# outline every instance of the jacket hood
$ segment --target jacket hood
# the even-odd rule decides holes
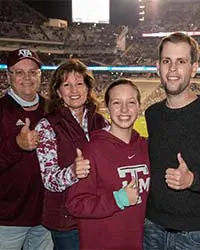
[[[95,140],[96,141],[102,141],[106,144],[107,143],[113,142],[111,143],[116,144],[123,146],[124,147],[125,145],[130,146],[134,143],[139,140],[141,140],[141,137],[138,132],[136,132],[133,128],[132,133],[132,135],[129,143],[128,144],[123,141],[117,137],[113,135],[108,131],[106,129],[102,129],[100,130],[99,130],[92,132],[91,137],[91,141]]]

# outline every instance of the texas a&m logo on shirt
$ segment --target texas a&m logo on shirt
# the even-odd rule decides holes
[[[130,175],[135,179],[138,186],[138,189],[140,194],[144,191],[148,192],[149,190],[150,181],[149,172],[148,168],[146,164],[138,164],[140,165],[124,166],[120,167],[117,169],[120,178],[124,178],[128,175]],[[126,181],[122,181],[122,187],[125,187],[128,183],[127,179]],[[137,203],[141,203],[142,201],[141,196],[139,196],[139,199]],[[144,177],[147,176],[146,178]]]

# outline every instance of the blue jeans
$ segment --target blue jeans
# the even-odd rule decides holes
[[[53,244],[50,233],[47,229],[42,226],[29,227],[13,226],[0,226],[0,250],[22,250],[20,249],[27,250],[53,250]]]
[[[200,250],[200,231],[192,231],[188,232],[184,231],[177,231],[167,230],[163,227],[154,223],[147,219],[145,219],[144,235],[144,239],[143,248],[145,250]]]
[[[79,234],[77,229],[69,231],[64,231],[50,230],[51,232],[52,237],[54,244],[54,250],[78,250],[80,249],[79,244]]]

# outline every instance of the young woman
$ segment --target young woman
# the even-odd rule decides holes
[[[82,180],[71,188],[68,192],[66,206],[69,212],[74,216],[78,218],[80,233],[80,248],[96,250],[98,249],[133,250],[142,250],[143,227],[145,215],[146,201],[149,188],[150,177],[149,176],[149,162],[147,148],[147,141],[143,138],[133,129],[133,125],[138,115],[140,102],[140,94],[136,85],[129,79],[122,78],[115,81],[109,86],[105,94],[105,102],[109,110],[111,121],[111,125],[109,129],[96,130],[92,135],[91,141],[84,147],[83,154],[85,159],[89,159],[91,168],[88,177]]]
[[[76,177],[87,177],[88,168],[79,169],[78,176],[76,176],[77,172],[74,167],[74,160],[76,156],[76,148],[82,149],[84,143],[89,140],[91,131],[104,127],[107,123],[103,117],[96,112],[96,107],[92,93],[92,88],[94,81],[92,74],[88,71],[86,66],[78,60],[71,59],[59,66],[55,72],[51,83],[50,96],[51,103],[48,107],[49,114],[43,119],[39,123],[36,128],[40,136],[40,143],[37,149],[37,153],[40,165],[42,178],[45,188],[45,193],[43,213],[43,225],[50,229],[56,250],[79,250],[79,240],[76,220],[69,215],[65,207],[66,193],[66,189],[78,181]]]

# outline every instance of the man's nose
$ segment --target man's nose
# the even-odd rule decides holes
[[[177,70],[177,66],[176,63],[171,62],[170,65],[169,70],[172,71],[176,71]]]

